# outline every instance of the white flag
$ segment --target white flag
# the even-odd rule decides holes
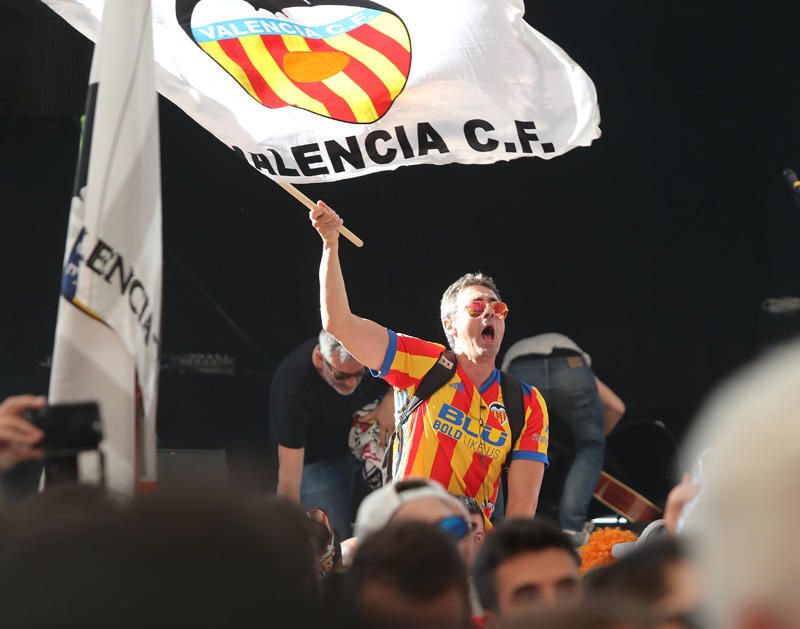
[[[337,180],[411,164],[487,163],[527,156],[551,158],[579,146],[588,146],[600,133],[596,93],[590,78],[555,44],[523,21],[523,0],[298,0],[155,0],[154,17],[158,90],[262,173],[279,181],[299,183]],[[103,0],[43,0],[85,36],[94,39],[98,33]]]
[[[154,72],[150,0],[117,0],[107,3],[92,65],[86,118],[68,230],[49,396],[51,402],[98,399],[106,435],[102,446],[106,455],[109,487],[130,494],[140,481],[155,481],[155,422],[158,384],[162,257],[160,178],[158,122]]]

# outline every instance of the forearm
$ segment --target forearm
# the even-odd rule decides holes
[[[608,435],[620,420],[624,414],[626,409],[625,405],[621,398],[602,381],[596,377],[596,382],[599,396],[603,410],[604,422],[604,434]]]
[[[319,271],[321,320],[323,328],[337,338],[352,356],[364,365],[374,370],[378,370],[383,362],[388,345],[389,336],[386,328],[370,320],[355,315],[351,312],[339,257],[339,239],[335,227],[341,224],[341,219],[325,204],[319,202],[317,209],[311,212],[311,220],[322,237],[323,246]]]
[[[523,495],[514,495],[509,491],[510,496],[507,504],[505,516],[508,518],[520,517],[525,518],[531,518],[535,515],[538,504],[539,490],[529,492]]]
[[[350,307],[338,253],[338,240],[324,242],[319,272],[320,288],[320,303],[322,327],[338,339],[351,355],[368,368],[378,370],[383,362],[388,344],[388,333],[386,328],[372,321],[353,314]]]
[[[507,518],[518,517],[529,518],[535,515],[538,504],[539,494],[545,465],[539,461],[517,460],[512,463],[509,471],[508,484],[509,494],[507,498],[506,513]]]
[[[394,403],[394,398],[392,389],[389,390],[379,404],[376,410],[376,418],[379,428],[379,444],[385,448],[391,435],[395,428]]]
[[[320,292],[320,303],[322,327],[338,338],[337,332],[341,333],[350,324],[353,317],[349,304],[338,252],[339,244],[338,240],[323,242],[322,257],[319,270]]]
[[[279,445],[278,448],[278,458],[279,466],[276,493],[297,503],[301,502],[301,486],[304,462],[304,448],[289,448]]]
[[[604,408],[604,435],[608,435],[614,428],[623,416],[623,413],[615,409],[611,408]]]
[[[300,502],[301,475],[297,474],[290,475],[290,474],[279,472],[279,476],[276,491],[277,495],[285,497],[299,504]]]

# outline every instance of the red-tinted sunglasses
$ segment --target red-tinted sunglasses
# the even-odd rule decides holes
[[[509,309],[506,303],[501,301],[492,301],[477,299],[470,302],[465,308],[469,316],[473,318],[481,317],[485,312],[488,305],[490,307],[495,317],[501,320],[505,319],[508,314]]]

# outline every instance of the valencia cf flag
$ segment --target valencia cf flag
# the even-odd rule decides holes
[[[309,183],[344,179],[415,164],[480,164],[526,157],[549,159],[587,145],[600,136],[597,97],[592,81],[567,53],[524,21],[524,0],[152,0],[157,89],[259,172],[280,182]],[[78,30],[94,41],[99,28],[104,0],[42,0]]]

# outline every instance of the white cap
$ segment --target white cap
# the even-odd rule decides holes
[[[433,498],[445,501],[449,506],[455,503],[460,507],[461,505],[437,482],[427,479],[407,479],[426,483],[422,486],[397,491],[396,485],[392,484],[384,486],[370,493],[362,502],[357,513],[354,532],[355,536],[360,539],[383,528],[404,504],[426,498]]]
[[[637,540],[630,542],[623,542],[612,545],[611,553],[616,559],[620,559],[630,554],[644,545],[666,534],[666,525],[664,519],[658,519],[649,523],[639,536]]]

